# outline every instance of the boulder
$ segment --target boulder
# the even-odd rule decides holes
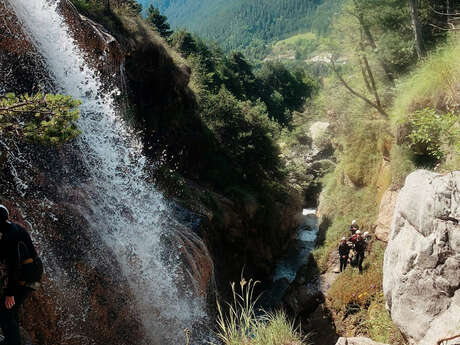
[[[311,137],[314,142],[321,138],[326,132],[329,126],[329,123],[327,122],[316,122],[312,124],[310,128],[310,135]]]
[[[459,334],[460,296],[460,228],[458,223],[460,218],[460,171],[452,172],[444,175],[422,170],[418,170],[409,175],[397,199],[389,240],[384,259],[383,284],[386,304],[394,322],[411,343],[421,345],[435,344],[440,340]]]
[[[387,190],[383,195],[380,205],[379,213],[376,224],[375,234],[376,238],[387,243],[391,227],[391,223],[393,218],[395,207],[398,195],[398,191]]]
[[[336,345],[384,345],[386,344],[376,342],[368,338],[362,337],[353,337],[349,338],[341,337],[337,340]]]

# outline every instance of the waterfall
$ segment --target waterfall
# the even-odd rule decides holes
[[[183,344],[183,330],[206,319],[205,302],[184,286],[180,286],[184,280],[178,275],[179,253],[177,249],[165,248],[161,239],[168,236],[168,225],[173,221],[167,203],[153,185],[147,182],[146,169],[148,162],[142,153],[142,145],[139,139],[122,120],[116,110],[113,97],[120,92],[115,88],[110,92],[105,91],[97,72],[86,63],[82,53],[69,33],[69,29],[57,10],[57,2],[43,0],[8,0],[27,33],[44,59],[57,90],[82,101],[79,124],[82,134],[75,144],[82,153],[89,177],[82,187],[89,196],[89,208],[84,212],[87,219],[98,231],[106,244],[113,250],[137,300],[135,304],[149,338],[145,341],[150,344]]]

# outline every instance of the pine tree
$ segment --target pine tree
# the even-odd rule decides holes
[[[168,22],[167,21],[167,17],[161,14],[158,8],[157,8],[152,5],[150,5],[148,9],[148,14],[146,19],[148,23],[152,25],[158,32],[163,38],[167,39],[171,36],[172,32],[172,31]]]

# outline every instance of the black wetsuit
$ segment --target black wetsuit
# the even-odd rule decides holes
[[[340,271],[341,273],[345,269],[347,265],[350,248],[346,242],[340,244],[338,249],[339,253],[340,263]]]
[[[359,236],[354,240],[354,247],[356,251],[358,268],[359,268],[359,272],[362,273],[363,269],[362,264],[364,259],[365,253],[365,251],[367,244],[363,238]]]
[[[18,320],[18,309],[34,289],[30,287],[30,283],[39,282],[43,271],[43,267],[31,240],[30,236],[25,229],[17,224],[11,223],[3,223],[0,227],[1,236],[0,243],[0,260],[6,263],[8,283],[6,288],[0,300],[0,325],[5,339],[0,344],[17,345],[21,345]],[[15,300],[15,304],[11,309],[7,309],[5,305],[5,298],[8,296],[14,296]]]

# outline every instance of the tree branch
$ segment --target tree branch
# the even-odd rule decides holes
[[[460,337],[460,334],[456,335],[452,337],[442,339],[437,342],[437,345],[441,345],[443,342],[447,342],[449,341]]]
[[[332,58],[331,63],[334,71],[337,76],[344,86],[350,93],[359,98],[374,108],[381,114],[386,118],[390,117],[389,116],[381,106],[373,102],[363,95],[357,92],[351,88],[338,71],[336,67],[335,62]]]
[[[376,85],[375,79],[374,77],[368,61],[367,57],[363,54],[362,58],[364,62],[365,67],[367,71],[367,73],[371,82],[372,90],[373,91],[376,102],[379,108],[382,108],[381,102],[379,97]]]

